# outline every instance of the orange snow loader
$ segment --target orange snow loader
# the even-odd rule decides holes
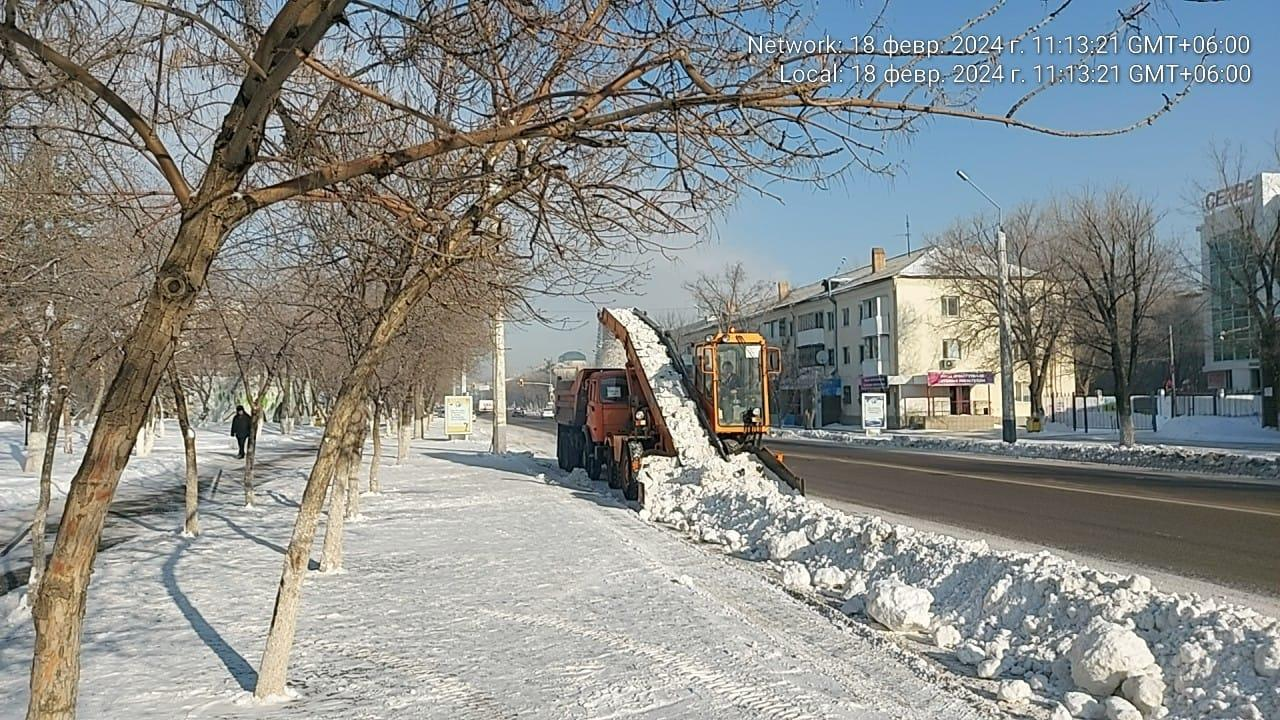
[[[611,487],[622,489],[626,499],[643,502],[643,489],[637,478],[642,456],[649,454],[676,456],[676,447],[626,326],[607,309],[600,310],[600,322],[622,343],[628,358],[624,369],[583,369],[565,390],[557,395],[557,456],[561,469],[584,468],[593,479],[607,479]],[[788,470],[778,457],[760,444],[769,423],[769,383],[781,371],[779,350],[769,347],[761,334],[731,330],[711,337],[694,347],[692,373],[684,364],[673,339],[642,312],[634,309],[633,314],[648,325],[661,341],[669,363],[679,375],[687,396],[695,401],[697,418],[706,431],[716,452],[725,457],[729,452],[752,452],[774,474],[803,493],[803,481]]]

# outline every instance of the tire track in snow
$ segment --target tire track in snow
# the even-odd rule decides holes
[[[552,617],[538,617],[482,608],[478,610],[501,620],[572,634],[593,640],[614,649],[643,657],[652,663],[651,672],[666,676],[676,684],[692,682],[708,690],[726,702],[750,712],[752,717],[780,720],[820,720],[831,716],[826,706],[831,703],[806,696],[801,690],[779,680],[766,681],[745,672],[726,673],[707,666],[682,653],[672,651],[657,645],[639,642],[625,635],[603,631]]]

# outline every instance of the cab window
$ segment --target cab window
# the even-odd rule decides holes
[[[604,402],[626,402],[628,398],[626,377],[611,377],[602,379],[599,384],[599,390],[600,400]]]

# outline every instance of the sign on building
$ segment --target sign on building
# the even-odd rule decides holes
[[[466,436],[472,434],[472,401],[470,395],[451,395],[444,398],[444,410],[445,430],[446,436]]]
[[[865,432],[870,435],[879,434],[886,426],[886,393],[864,393],[860,394],[861,402],[861,410],[862,426]]]
[[[984,384],[990,384],[994,382],[994,372],[982,371],[945,371],[941,372],[929,371],[927,375],[927,385],[932,386],[968,386]]]

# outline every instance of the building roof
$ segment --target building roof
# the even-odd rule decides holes
[[[884,267],[873,272],[871,264],[830,276],[835,285],[830,294],[837,295],[877,282],[899,276],[916,277],[928,277],[932,275],[925,260],[932,251],[931,246],[885,259]],[[768,299],[747,310],[744,315],[753,317],[801,304],[825,295],[827,291],[822,280],[791,289],[785,297]],[[710,319],[692,323],[673,329],[673,334],[680,335],[706,330],[715,326],[715,321]]]

